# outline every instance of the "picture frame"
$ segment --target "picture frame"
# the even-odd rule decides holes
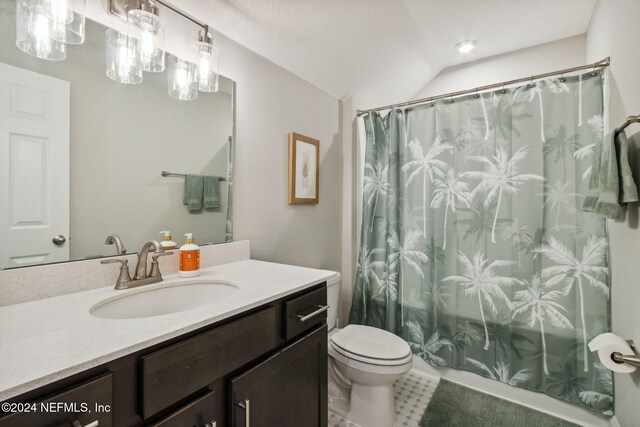
[[[302,135],[294,132],[290,132],[289,137],[289,160],[288,183],[288,204],[318,204],[319,200],[319,140]]]

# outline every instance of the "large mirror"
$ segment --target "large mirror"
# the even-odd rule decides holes
[[[134,85],[121,84],[107,78],[105,62],[105,27],[87,19],[85,44],[68,47],[67,60],[56,62],[39,59],[20,51],[15,44],[15,0],[0,0],[0,269],[116,255],[115,245],[104,245],[107,235],[119,234],[129,254],[138,251],[146,240],[161,239],[160,231],[170,230],[179,246],[185,233],[194,233],[198,244],[231,241],[231,179],[234,82],[221,76],[218,92],[200,93],[196,100],[182,101],[168,96],[167,73],[145,73],[143,83]],[[218,203],[208,203],[212,207],[194,210],[184,204],[185,179],[183,173],[216,177],[217,185],[207,190],[217,193]],[[163,171],[176,175],[162,176]]]

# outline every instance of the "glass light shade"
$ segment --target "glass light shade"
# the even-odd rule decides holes
[[[57,40],[69,44],[80,44],[84,43],[85,37],[85,16],[86,0],[44,0],[44,6],[54,29],[52,37]]]
[[[138,84],[143,81],[142,68],[140,62],[136,39],[118,31],[113,29],[106,29],[106,75],[111,79],[118,82],[126,84]]]
[[[197,70],[198,82],[198,87],[201,92],[214,92],[218,91],[219,85],[219,51],[213,44],[205,42],[197,42],[196,47],[199,53],[199,61]]]
[[[165,55],[164,48],[165,28],[159,16],[148,11],[137,9],[133,9],[128,12],[128,20],[131,30],[130,35],[138,39],[138,48],[143,71],[150,72],[163,72],[165,69]]]
[[[171,57],[169,61],[168,79],[169,91],[169,95],[174,98],[181,100],[195,100],[198,96],[197,68],[195,64],[183,60],[176,57]]]
[[[47,14],[46,5],[37,0],[17,0],[16,5],[16,43],[17,47],[26,53],[37,57],[43,59],[54,61],[61,61],[66,59],[66,44],[52,37],[57,32]]]

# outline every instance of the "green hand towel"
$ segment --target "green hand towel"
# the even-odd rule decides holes
[[[204,207],[208,209],[213,208],[220,208],[220,196],[219,198],[220,189],[219,191],[220,185],[219,184],[220,180],[218,176],[204,176],[204,190],[203,203]]]
[[[625,131],[621,131],[617,135],[615,140],[617,156],[618,156],[619,178],[621,184],[619,196],[619,203],[624,206],[626,204],[639,201],[637,189],[633,177],[628,158],[629,144]]]
[[[185,186],[184,191],[183,202],[187,207],[188,211],[197,211],[202,209],[203,199],[203,191],[204,181],[203,176],[197,175],[185,175]]]
[[[631,172],[628,160],[628,141],[624,132],[615,131],[605,137],[603,143],[596,143],[594,147],[592,168],[588,191],[583,206],[583,211],[592,212],[613,219],[617,219],[621,211],[620,206],[639,201],[637,191]]]

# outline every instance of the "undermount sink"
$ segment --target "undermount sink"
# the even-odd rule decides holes
[[[99,302],[90,309],[90,314],[96,317],[111,319],[134,319],[151,317],[180,312],[215,303],[230,296],[238,290],[238,286],[225,282],[200,280],[161,285],[162,286],[149,289],[141,289],[136,292]]]

